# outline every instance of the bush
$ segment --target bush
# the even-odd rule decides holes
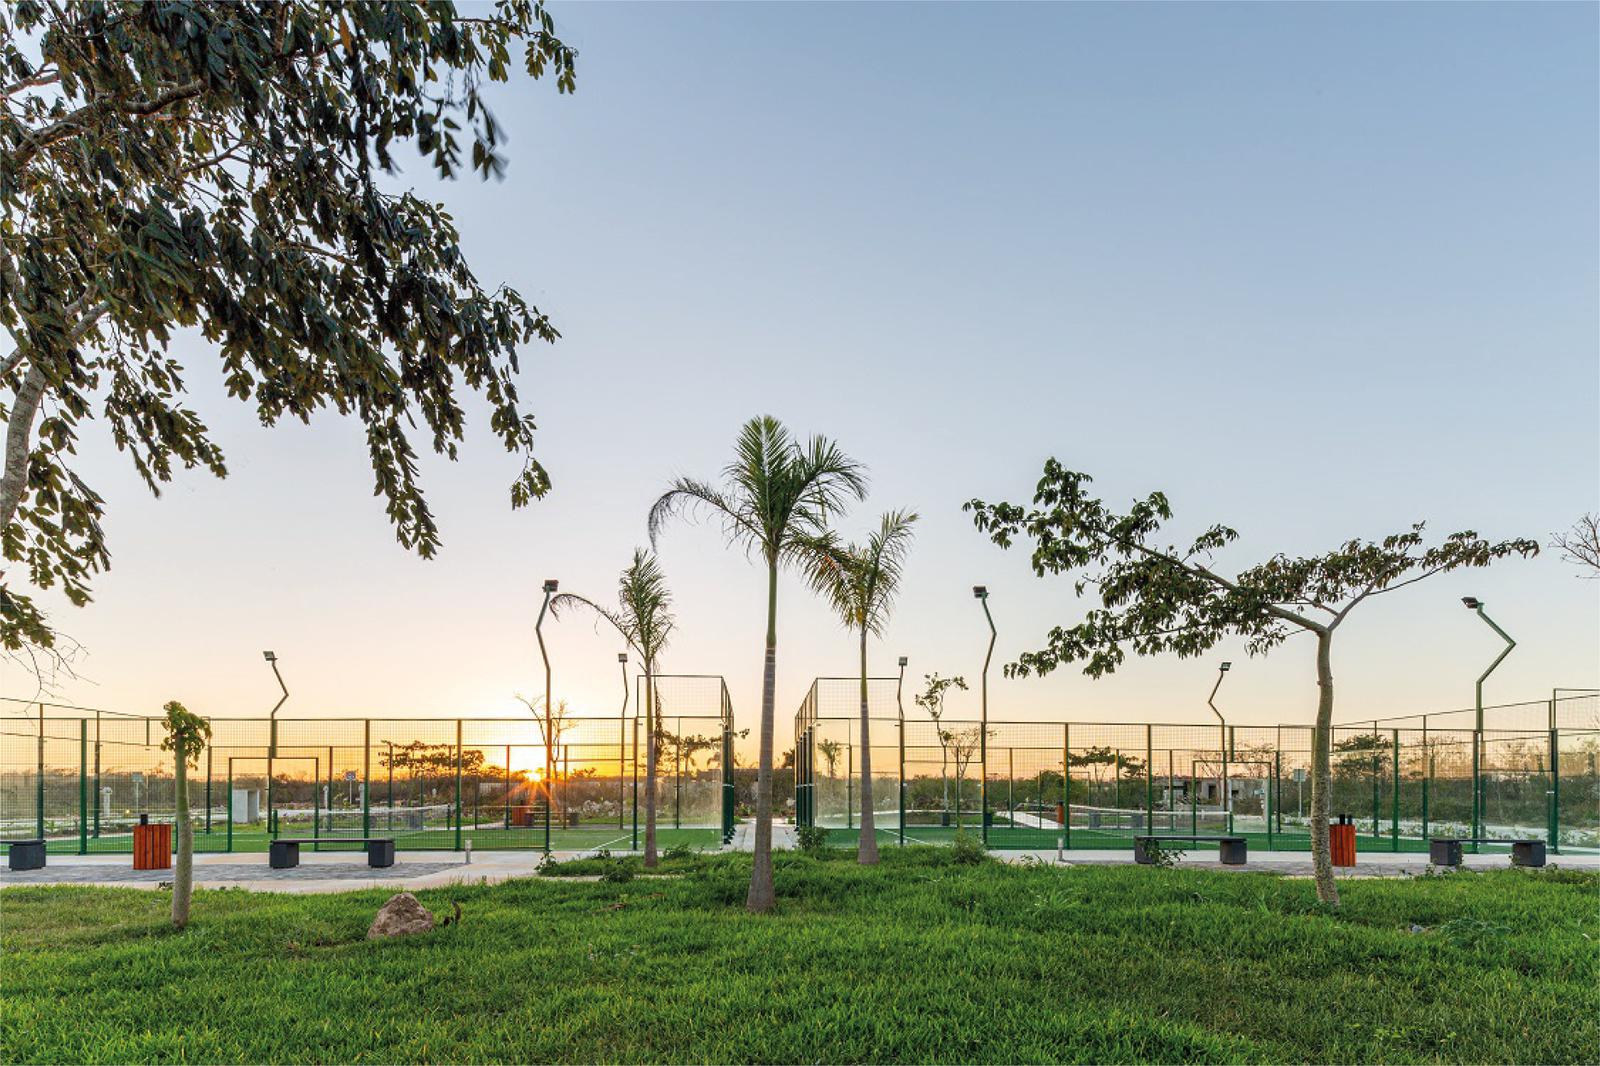
[[[625,883],[630,882],[635,878],[635,873],[631,864],[622,860],[607,860],[604,868],[600,874],[600,881],[607,883]]]
[[[987,860],[986,850],[980,839],[959,829],[952,839],[951,858],[954,863],[966,865],[977,865]]]
[[[694,850],[684,844],[678,844],[666,849],[662,854],[662,860],[668,862],[690,860],[695,854]]]
[[[796,827],[796,839],[800,850],[809,854],[817,854],[823,852],[827,846],[828,830],[824,827],[813,825],[804,825]]]

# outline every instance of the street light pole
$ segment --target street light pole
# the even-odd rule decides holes
[[[1463,605],[1472,610],[1504,640],[1507,645],[1478,678],[1475,687],[1475,727],[1473,759],[1473,837],[1478,839],[1482,835],[1483,811],[1481,773],[1484,723],[1483,714],[1483,690],[1484,682],[1516,646],[1516,642],[1502,628],[1486,615],[1483,602],[1475,597],[1467,596],[1462,598]]]
[[[551,672],[547,650],[542,635],[542,625],[548,609],[551,597],[558,589],[558,580],[546,579],[542,587],[544,597],[535,628],[545,672],[545,724],[546,772],[544,776],[546,799],[545,826],[545,852],[549,855],[551,839],[550,835],[553,798],[554,748]]]
[[[899,676],[898,674],[896,699],[897,703],[899,752],[898,767],[898,797],[899,819],[898,842],[902,847],[905,842],[905,802],[906,796],[905,773],[905,727],[902,694],[905,669],[908,664],[908,657],[901,655],[898,659]]]
[[[1228,789],[1228,756],[1227,727],[1225,719],[1214,703],[1214,699],[1226,674],[1231,668],[1231,662],[1224,661],[1220,664],[1217,679],[1207,701],[1208,705],[1219,720],[1221,733],[1219,752],[1221,764],[1220,782],[1222,791],[1221,799],[1226,831],[1231,832],[1231,807]]]
[[[267,829],[269,837],[275,836],[276,827],[273,812],[273,762],[277,753],[277,733],[276,714],[289,697],[289,692],[282,678],[277,665],[277,657],[274,651],[266,649],[263,653],[264,660],[269,664],[280,687],[282,695],[269,713],[269,746],[267,760]],[[233,802],[230,795],[229,802]]]
[[[625,827],[626,787],[626,753],[627,737],[626,714],[629,698],[627,675],[628,656],[626,652],[619,652],[618,659],[622,683],[623,699],[619,719],[619,831]]]
[[[987,647],[981,680],[980,701],[981,711],[980,734],[980,759],[982,775],[980,786],[980,802],[981,806],[980,827],[982,841],[987,847],[989,835],[989,806],[987,800],[988,777],[987,768],[987,738],[988,730],[987,675],[997,634],[987,602],[988,591],[985,585],[973,586],[973,595],[980,601],[991,632],[991,638]]]

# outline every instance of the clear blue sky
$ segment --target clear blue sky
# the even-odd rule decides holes
[[[553,315],[566,339],[529,351],[522,383],[556,487],[547,500],[513,514],[505,490],[516,470],[479,423],[460,463],[428,462],[427,483],[446,538],[442,558],[423,563],[398,548],[375,499],[358,429],[329,418],[268,433],[219,390],[215,356],[184,337],[197,403],[230,453],[228,481],[189,475],[157,502],[98,438],[83,463],[109,501],[114,565],[91,608],[62,616],[93,653],[69,698],[144,711],[175,695],[209,714],[263,713],[276,695],[258,650],[279,651],[298,713],[515,713],[511,694],[543,687],[531,630],[541,578],[603,597],[644,531],[645,510],[674,474],[715,474],[741,421],[761,411],[835,438],[873,470],[873,497],[843,524],[858,534],[886,507],[913,506],[925,515],[898,615],[876,662],[976,675],[985,633],[969,585],[989,583],[1003,662],[1082,613],[1067,581],[1033,579],[1023,554],[989,547],[958,508],[967,497],[1024,497],[1048,454],[1091,473],[1113,501],[1161,487],[1177,509],[1174,540],[1221,520],[1244,534],[1226,566],[1388,533],[1425,518],[1435,530],[1546,538],[1600,503],[1600,303],[1597,299],[1597,8],[1592,5],[565,6],[555,8],[562,34],[582,51],[576,97],[520,80],[495,95],[512,165],[503,183],[434,183],[417,162],[400,179],[449,202],[482,278],[509,282]],[[1552,554],[1399,592],[1352,617],[1335,648],[1341,719],[1465,705],[1497,639],[1457,602],[1473,592],[1522,643],[1491,684],[1490,698],[1531,698],[1600,680],[1600,589]],[[1144,660],[1099,683],[1072,673],[994,685],[994,717],[1201,721],[1216,660],[1237,661],[1223,699],[1238,721],[1309,721],[1314,695],[1310,648],[1294,643],[1259,661],[1228,645],[1201,661]],[[683,626],[667,668],[727,674],[742,725],[756,723],[764,592],[761,574],[711,528],[682,525],[661,542]],[[852,671],[852,642],[792,580],[780,602],[780,739],[811,675]],[[574,620],[552,630],[558,692],[599,713],[615,708],[615,643]],[[27,694],[15,669],[0,676],[8,695]]]

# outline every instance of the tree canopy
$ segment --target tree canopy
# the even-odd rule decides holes
[[[506,0],[466,18],[450,3],[47,3],[19,0],[0,10],[0,317],[13,342],[0,356],[0,379],[7,391],[5,461],[0,481],[0,552],[38,588],[59,587],[73,604],[88,602],[92,573],[109,566],[101,496],[72,469],[84,424],[98,417],[152,492],[185,467],[226,475],[225,457],[198,414],[185,405],[185,371],[169,349],[177,330],[193,329],[218,352],[228,394],[253,406],[264,426],[330,409],[362,420],[375,483],[401,544],[428,557],[439,547],[438,529],[421,492],[413,433],[452,460],[467,425],[460,385],[488,401],[490,430],[525,463],[510,489],[514,507],[545,494],[550,478],[532,453],[535,423],[518,402],[518,345],[559,336],[551,320],[510,288],[484,286],[470,267],[445,207],[392,187],[398,149],[408,141],[441,176],[500,174],[502,130],[485,105],[484,87],[510,77],[514,46],[529,77],[553,76],[560,93],[573,90],[576,54],[559,39],[541,2]],[[0,588],[0,644],[50,648],[55,634],[30,595],[10,573]]]
[[[1074,624],[1053,626],[1040,649],[1025,653],[1004,668],[1009,677],[1049,673],[1062,664],[1082,662],[1085,673],[1096,678],[1115,671],[1131,648],[1137,655],[1197,656],[1229,636],[1242,638],[1250,654],[1266,653],[1299,631],[1315,635],[1318,700],[1313,738],[1311,819],[1313,863],[1319,899],[1338,902],[1328,846],[1329,746],[1334,698],[1331,646],[1335,631],[1360,603],[1455,569],[1483,567],[1509,555],[1537,555],[1538,543],[1525,539],[1490,542],[1471,530],[1450,534],[1429,546],[1422,522],[1376,541],[1350,539],[1324,554],[1309,556],[1278,554],[1228,577],[1215,566],[1215,553],[1238,539],[1237,531],[1219,523],[1204,530],[1184,549],[1156,539],[1172,511],[1165,495],[1156,491],[1119,512],[1087,493],[1090,476],[1067,469],[1052,457],[1046,463],[1031,506],[970,500],[976,526],[1004,549],[1021,536],[1033,543],[1032,566],[1038,576],[1076,572],[1075,591],[1080,598],[1092,588],[1099,603]]]
[[[1005,548],[1021,535],[1033,543],[1032,566],[1038,576],[1080,571],[1074,587],[1080,598],[1093,587],[1100,604],[1075,625],[1052,627],[1041,650],[1024,653],[1005,667],[1008,676],[1048,673],[1064,663],[1083,662],[1085,674],[1096,677],[1115,671],[1131,648],[1138,656],[1170,652],[1186,658],[1201,654],[1229,635],[1241,637],[1252,654],[1265,653],[1298,631],[1331,632],[1363,601],[1461,567],[1482,567],[1508,555],[1537,555],[1538,543],[1524,538],[1491,543],[1472,531],[1452,533],[1428,547],[1422,522],[1376,541],[1348,540],[1326,554],[1300,557],[1278,554],[1231,577],[1214,570],[1213,555],[1240,537],[1234,529],[1218,524],[1205,529],[1186,549],[1159,543],[1155,537],[1172,512],[1166,496],[1156,491],[1119,514],[1085,491],[1093,479],[1048,460],[1031,508],[1009,503],[968,502],[977,527]]]

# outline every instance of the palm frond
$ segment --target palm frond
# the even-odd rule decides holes
[[[870,536],[862,552],[862,566],[868,582],[864,597],[866,608],[863,624],[875,635],[880,635],[887,621],[900,587],[914,534],[913,527],[920,517],[914,512],[902,509],[886,513],[881,517],[879,529]]]
[[[624,615],[600,605],[578,594],[568,592],[555,595],[550,602],[550,611],[552,618],[559,621],[563,613],[579,609],[588,610],[595,615],[596,632],[601,621],[605,621],[615,628],[625,641],[631,646],[635,643],[635,638],[630,626],[630,620]]]
[[[648,516],[647,529],[652,549],[657,546],[661,532],[673,518],[683,517],[692,519],[707,511],[720,520],[730,541],[743,541],[747,546],[764,547],[764,536],[741,501],[720,491],[706,482],[688,478],[678,478],[652,506]]]

